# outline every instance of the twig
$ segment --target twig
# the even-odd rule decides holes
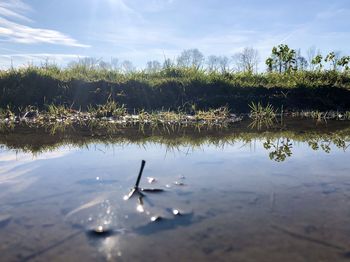
[[[139,185],[142,175],[143,171],[146,161],[144,160],[142,160],[141,167],[136,181],[135,188],[136,189],[140,188],[139,187]]]

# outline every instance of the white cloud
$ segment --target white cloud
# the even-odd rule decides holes
[[[4,2],[0,3],[0,39],[11,42],[25,44],[41,44],[39,43],[62,45],[67,46],[88,48],[89,46],[81,43],[67,35],[55,30],[37,28],[27,25],[23,24],[23,22],[32,22],[25,14],[31,10],[29,6],[24,3],[20,0],[10,0],[4,4]],[[14,21],[15,20],[21,20],[22,23]]]
[[[38,53],[28,53],[24,54],[14,54],[0,55],[0,68],[8,68],[12,66],[16,67],[21,66],[26,66],[29,62],[35,64],[35,65],[39,65],[47,61],[47,59],[49,63],[54,63],[61,66],[66,64],[72,61],[77,59],[86,57],[87,56],[76,54],[72,54]]]

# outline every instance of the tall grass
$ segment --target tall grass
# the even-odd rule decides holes
[[[277,73],[223,73],[213,72],[209,73],[204,70],[197,70],[193,68],[182,68],[173,66],[151,73],[140,71],[125,73],[119,71],[94,68],[80,65],[63,69],[56,66],[35,67],[35,66],[0,71],[0,108],[9,105],[16,107],[24,107],[28,105],[34,105],[41,108],[48,104],[61,105],[73,105],[74,109],[82,109],[86,110],[89,105],[96,109],[98,104],[104,104],[108,98],[129,109],[135,109],[157,110],[163,108],[169,108],[173,110],[187,103],[191,104],[195,103],[200,109],[218,108],[227,105],[235,112],[240,111],[249,112],[248,104],[252,101],[266,104],[270,102],[276,109],[283,105],[286,109],[337,110],[345,111],[350,109],[350,74],[345,72],[325,71],[320,72],[299,71],[281,74]],[[99,108],[100,111],[109,111],[114,109]]]

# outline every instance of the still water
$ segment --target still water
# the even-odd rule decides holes
[[[147,139],[139,140],[131,139],[114,142],[106,139],[80,141],[60,136],[56,141],[44,144],[52,135],[26,131],[12,136],[12,132],[2,134],[0,156],[0,261],[206,261],[350,261],[350,151],[350,126],[346,124],[334,127],[330,123],[321,127],[304,128],[266,131],[234,134],[222,134],[217,138],[213,132],[178,136],[173,144],[170,137],[164,139],[147,135]],[[140,184],[141,188],[165,190],[144,193],[125,200],[137,177],[142,159],[147,161]]]

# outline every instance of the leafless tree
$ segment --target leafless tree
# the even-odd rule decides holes
[[[230,69],[230,62],[228,57],[226,56],[220,56],[219,59],[219,68],[222,74],[223,73],[227,73]]]
[[[146,67],[146,72],[150,73],[154,73],[160,71],[161,69],[161,63],[158,61],[154,60],[152,61],[148,61]]]
[[[85,57],[83,58],[79,58],[79,60],[77,61],[73,61],[68,64],[69,67],[82,66],[86,68],[91,70],[92,69],[96,69],[98,66],[101,60],[102,59],[97,59],[93,57]]]
[[[111,68],[111,64],[105,61],[101,60],[98,64],[98,68],[104,70],[110,70]]]
[[[207,62],[207,70],[210,72],[218,72],[225,73],[229,71],[229,58],[225,56],[220,56],[212,55],[208,57]]]
[[[118,58],[111,58],[111,63],[110,61],[111,69],[116,71],[120,69],[119,60]]]
[[[308,65],[307,59],[303,56],[302,57],[301,51],[302,50],[298,49],[295,54],[295,70],[299,70],[303,71],[307,69]]]
[[[203,65],[204,59],[204,55],[197,49],[189,49],[182,51],[181,55],[177,58],[177,65],[181,67],[192,67],[198,69]]]
[[[235,64],[236,70],[242,72],[248,72],[253,73],[258,71],[258,65],[260,60],[258,51],[256,49],[249,47],[247,47],[243,49],[243,51],[238,53],[233,56],[233,60]]]
[[[163,69],[169,69],[173,67],[174,66],[174,62],[169,58],[165,58],[164,62],[163,63]]]
[[[121,64],[121,68],[124,73],[130,73],[136,70],[135,69],[135,68],[132,62],[128,60],[124,60]]]
[[[315,64],[312,62],[316,56],[316,47],[314,46],[312,46],[307,49],[307,60],[309,67],[309,69],[313,71],[315,67]]]
[[[210,72],[214,72],[218,71],[219,67],[219,60],[220,58],[218,56],[214,55],[210,55],[207,59],[207,70]]]

